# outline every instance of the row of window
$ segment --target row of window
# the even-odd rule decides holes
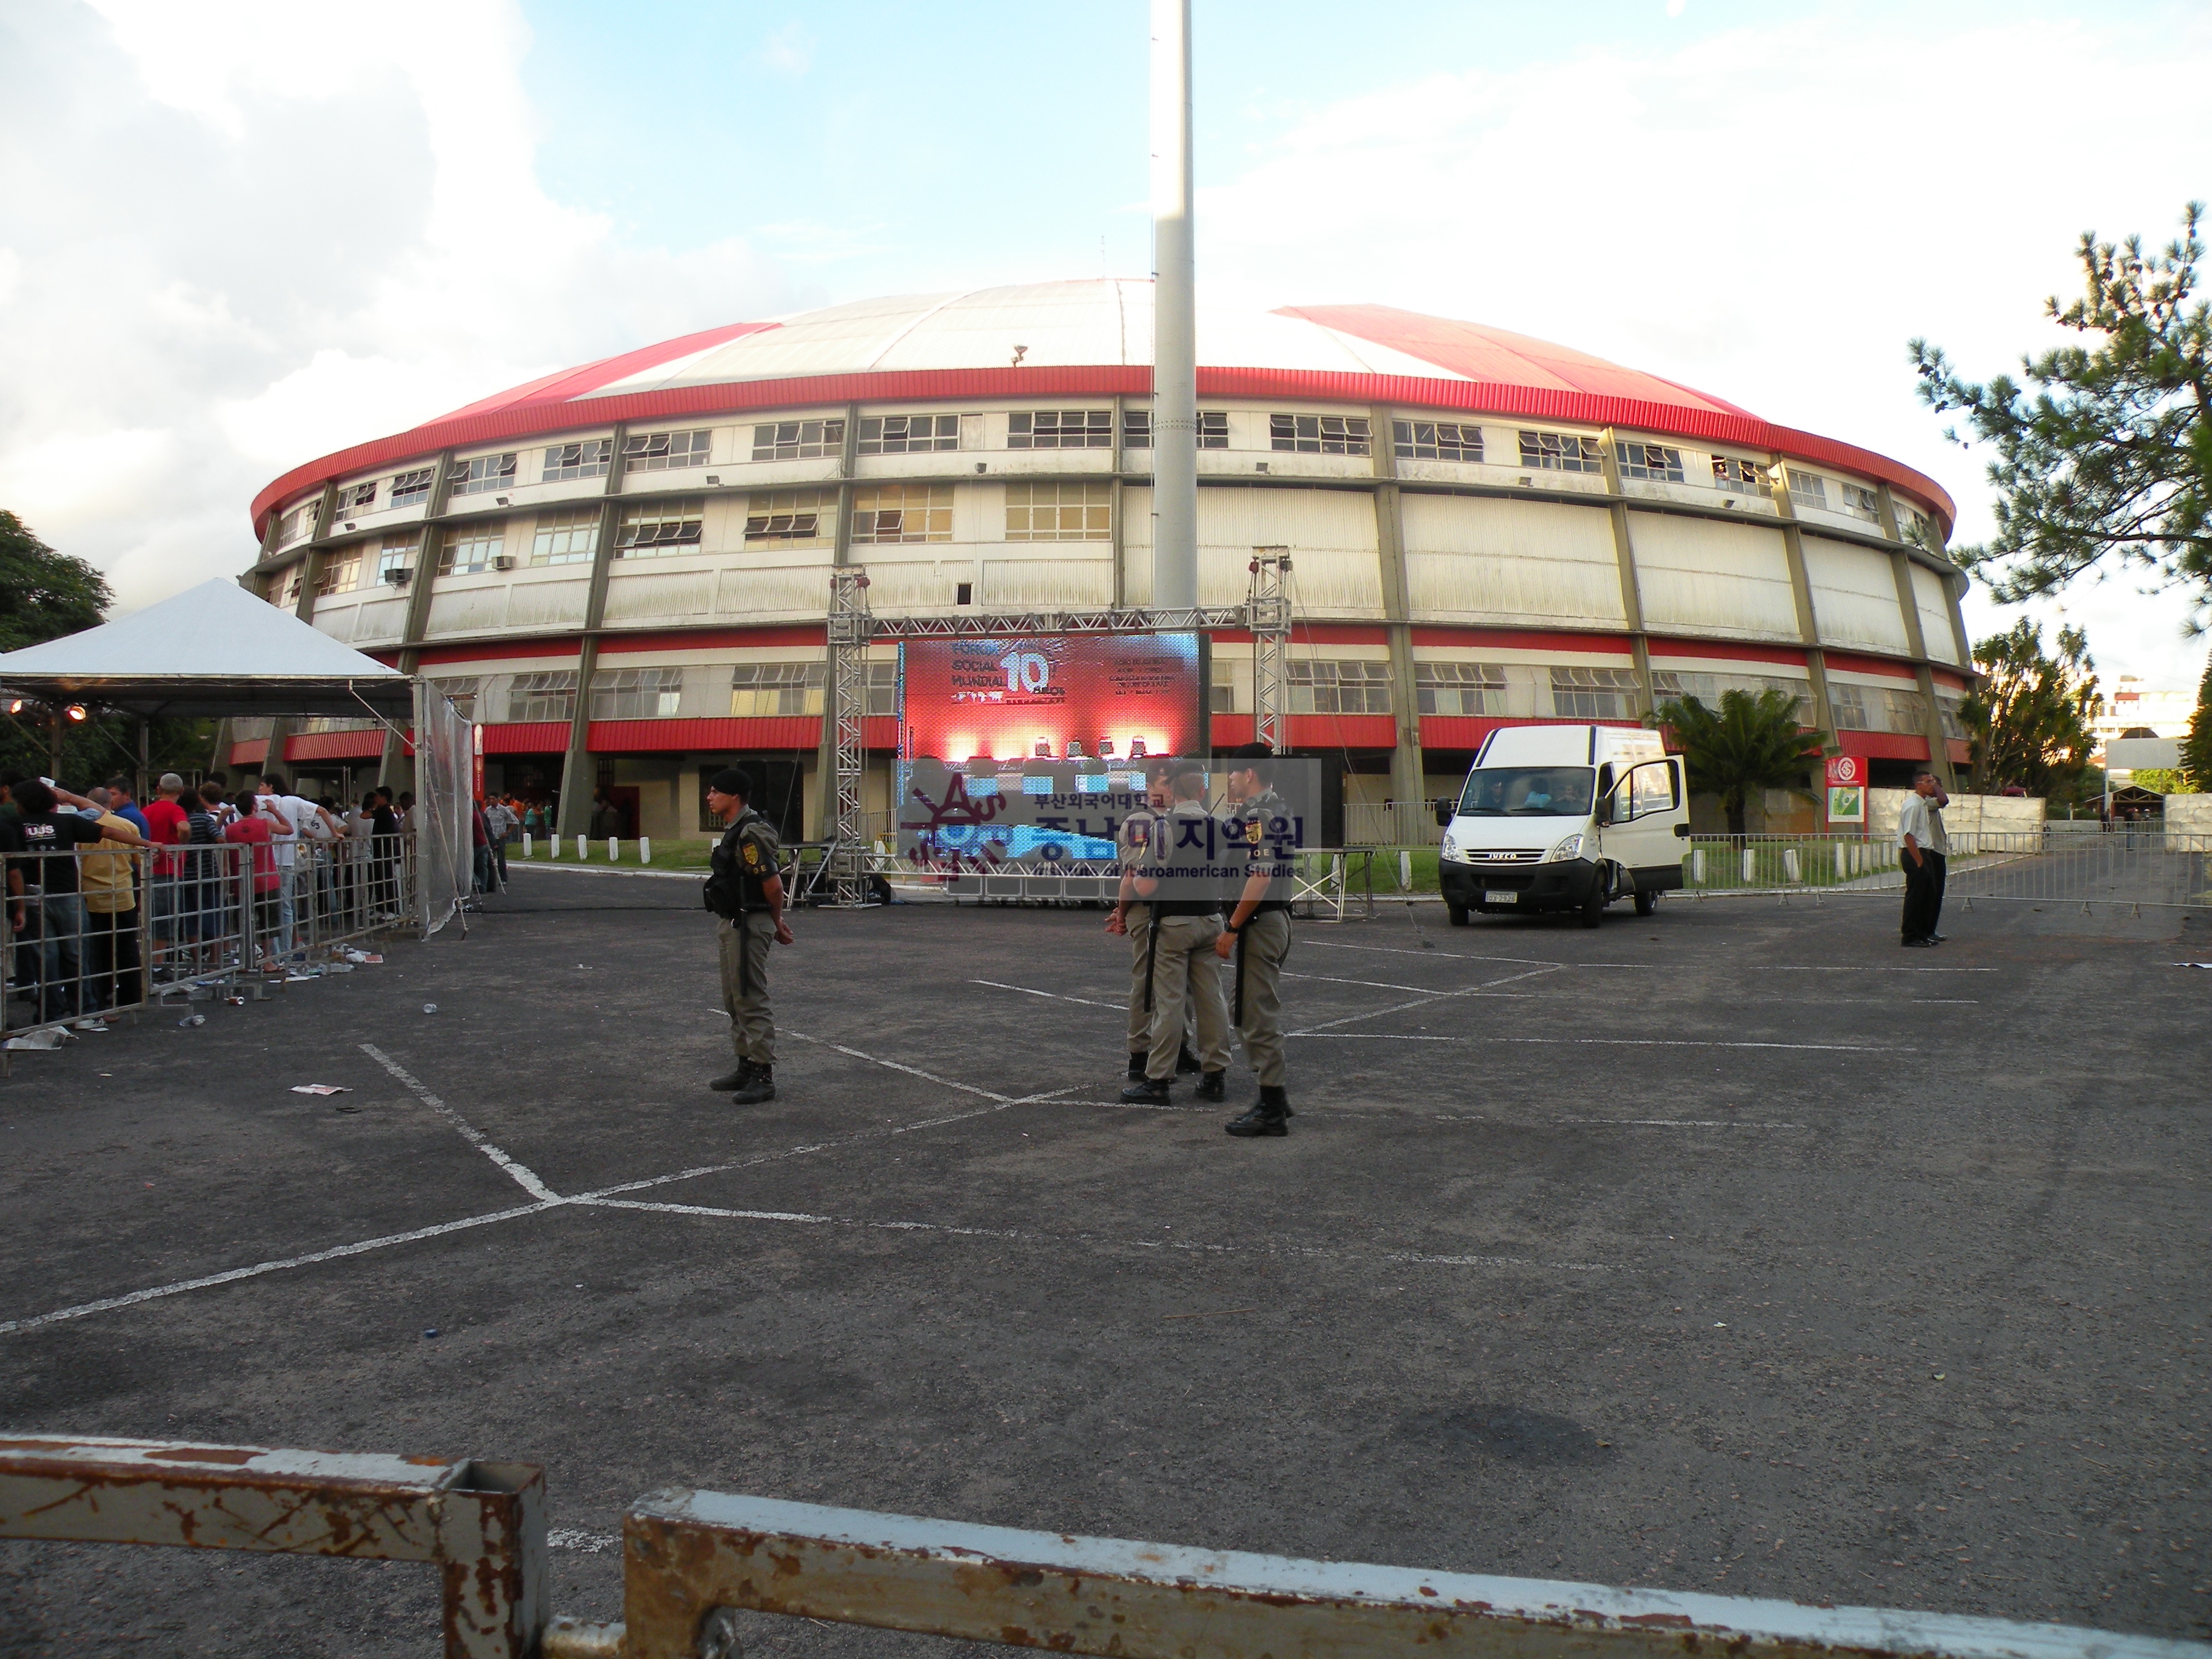
[[[1018,450],[1108,449],[1115,441],[1111,409],[1016,411],[1008,416],[1007,447]],[[951,451],[961,447],[961,415],[918,413],[860,419],[855,447],[862,456]],[[1366,416],[1275,414],[1267,417],[1273,451],[1362,456],[1371,453],[1370,421]],[[834,457],[842,453],[847,422],[842,417],[762,423],[754,426],[751,459],[757,461]],[[1398,458],[1482,463],[1486,459],[1483,429],[1478,423],[1393,420],[1393,448]],[[1577,434],[1522,428],[1517,432],[1518,464],[1531,470],[1596,475],[1605,471],[1601,441]],[[625,470],[652,471],[704,466],[711,449],[711,430],[702,429],[628,435],[622,445]],[[1881,522],[1878,493],[1861,485],[1840,483],[1841,503],[1832,507],[1825,477],[1790,467],[1786,480],[1795,505]],[[563,482],[604,477],[610,469],[611,438],[552,444],[544,449],[540,481]],[[1687,483],[1681,451],[1660,443],[1616,441],[1614,455],[1623,477],[1651,482]],[[513,489],[518,480],[518,452],[457,460],[449,473],[453,495]],[[1759,465],[1738,458],[1714,456],[1711,461],[1713,487],[1734,494],[1763,496],[1767,484]],[[423,467],[389,479],[386,507],[420,504],[430,495],[435,470]],[[341,490],[337,514],[341,520],[378,510],[379,480]],[[1200,411],[1196,441],[1202,450],[1229,447],[1228,412]],[[1151,410],[1124,410],[1121,436],[1125,448],[1150,448],[1152,441]],[[313,532],[315,505],[307,502],[287,515],[280,526],[280,545]],[[1912,514],[1923,537],[1928,521]]]
[[[1290,711],[1294,714],[1388,714],[1393,712],[1389,665],[1384,661],[1297,660],[1288,665]],[[822,715],[827,666],[820,660],[740,664],[732,670],[729,715],[734,718]],[[1500,717],[1507,714],[1508,673],[1503,664],[1423,661],[1413,665],[1417,703],[1423,715]],[[681,667],[603,669],[593,678],[590,718],[602,720],[673,718],[680,712],[684,672]],[[1638,714],[1637,679],[1631,669],[1556,665],[1547,671],[1554,718],[1597,720],[1635,719]],[[1918,692],[1830,682],[1830,700],[1838,729],[1920,736],[1925,732],[1926,704]],[[1655,671],[1652,692],[1659,702],[1692,696],[1713,708],[1724,691],[1781,690],[1796,698],[1798,720],[1809,726],[1813,719],[1810,684],[1803,678]],[[576,706],[576,670],[517,673],[508,682],[504,716],[508,722],[571,720]],[[878,716],[896,714],[896,664],[869,663],[866,713]],[[1235,712],[1237,686],[1249,676],[1249,664],[1216,662],[1211,690],[1214,713]],[[443,678],[436,684],[467,717],[475,718],[478,678]],[[1958,695],[1939,695],[1937,712],[1947,737],[1962,738]]]

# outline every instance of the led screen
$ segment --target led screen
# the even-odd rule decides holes
[[[909,641],[902,643],[903,756],[963,763],[979,756],[1012,762],[1041,757],[1117,761],[1179,752],[1196,744],[1199,690],[1196,635],[1088,635]]]

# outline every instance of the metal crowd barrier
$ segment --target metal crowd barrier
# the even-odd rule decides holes
[[[10,1048],[58,1044],[66,1029],[180,1000],[187,1003],[222,994],[255,996],[343,947],[418,921],[415,857],[410,837],[394,836],[329,842],[301,841],[289,867],[276,864],[270,850],[235,842],[138,850],[104,842],[76,851],[13,854],[6,860],[23,888],[0,904],[0,967],[4,967],[5,993],[0,999],[0,1076],[6,1076]]]
[[[459,1659],[738,1659],[741,1613],[769,1613],[1121,1659],[1381,1659],[1418,1649],[1498,1659],[1593,1659],[1601,1653],[1952,1659],[2207,1659],[2207,1644],[2044,1624],[1313,1560],[956,1522],[689,1490],[655,1492],[633,1503],[623,1521],[623,1622],[600,1626],[549,1614],[546,1593],[546,1516],[541,1471],[521,1464],[57,1437],[0,1440],[0,1536],[244,1549],[434,1563],[444,1577],[445,1654]]]
[[[1963,833],[1954,836],[1947,864],[1946,899],[2093,907],[2212,908],[2212,838],[2124,831],[2098,835],[2028,831]],[[1750,835],[1692,836],[1683,852],[1684,890],[1688,896],[1897,896],[1905,884],[1899,850],[1891,836]]]

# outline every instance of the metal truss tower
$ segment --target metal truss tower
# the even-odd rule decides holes
[[[860,854],[863,832],[861,793],[865,754],[865,722],[870,674],[867,649],[875,627],[867,600],[869,580],[862,567],[834,567],[827,630],[830,713],[835,726],[836,816],[829,832],[831,883],[838,906],[857,906],[866,902],[868,888]]]
[[[1250,581],[1246,622],[1254,641],[1253,681],[1255,738],[1280,754],[1289,746],[1287,665],[1291,623],[1291,607],[1286,581],[1292,567],[1286,546],[1255,546],[1249,566]]]

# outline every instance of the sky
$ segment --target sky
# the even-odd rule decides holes
[[[0,505],[108,574],[124,612],[252,562],[251,496],[288,467],[560,368],[699,328],[870,296],[1149,270],[1146,7],[1139,0],[1078,6],[700,3],[429,0],[0,0]],[[1201,300],[1267,306],[1365,301],[1478,320],[1575,346],[1721,395],[1770,419],[1875,448],[1936,477],[1961,504],[1959,540],[1988,532],[1984,455],[1954,445],[1914,397],[1905,342],[1925,336],[1979,378],[2057,340],[2043,301],[2078,290],[2078,235],[2172,237],[2185,201],[2212,196],[2212,9],[2201,5],[1597,0],[1573,8],[1408,0],[1364,9],[1301,0],[1195,0],[1197,250]],[[2104,675],[2193,686],[2206,659],[2185,604],[2123,574],[2033,613],[2083,625]],[[1977,638],[2011,622],[1978,590],[1966,607]]]

